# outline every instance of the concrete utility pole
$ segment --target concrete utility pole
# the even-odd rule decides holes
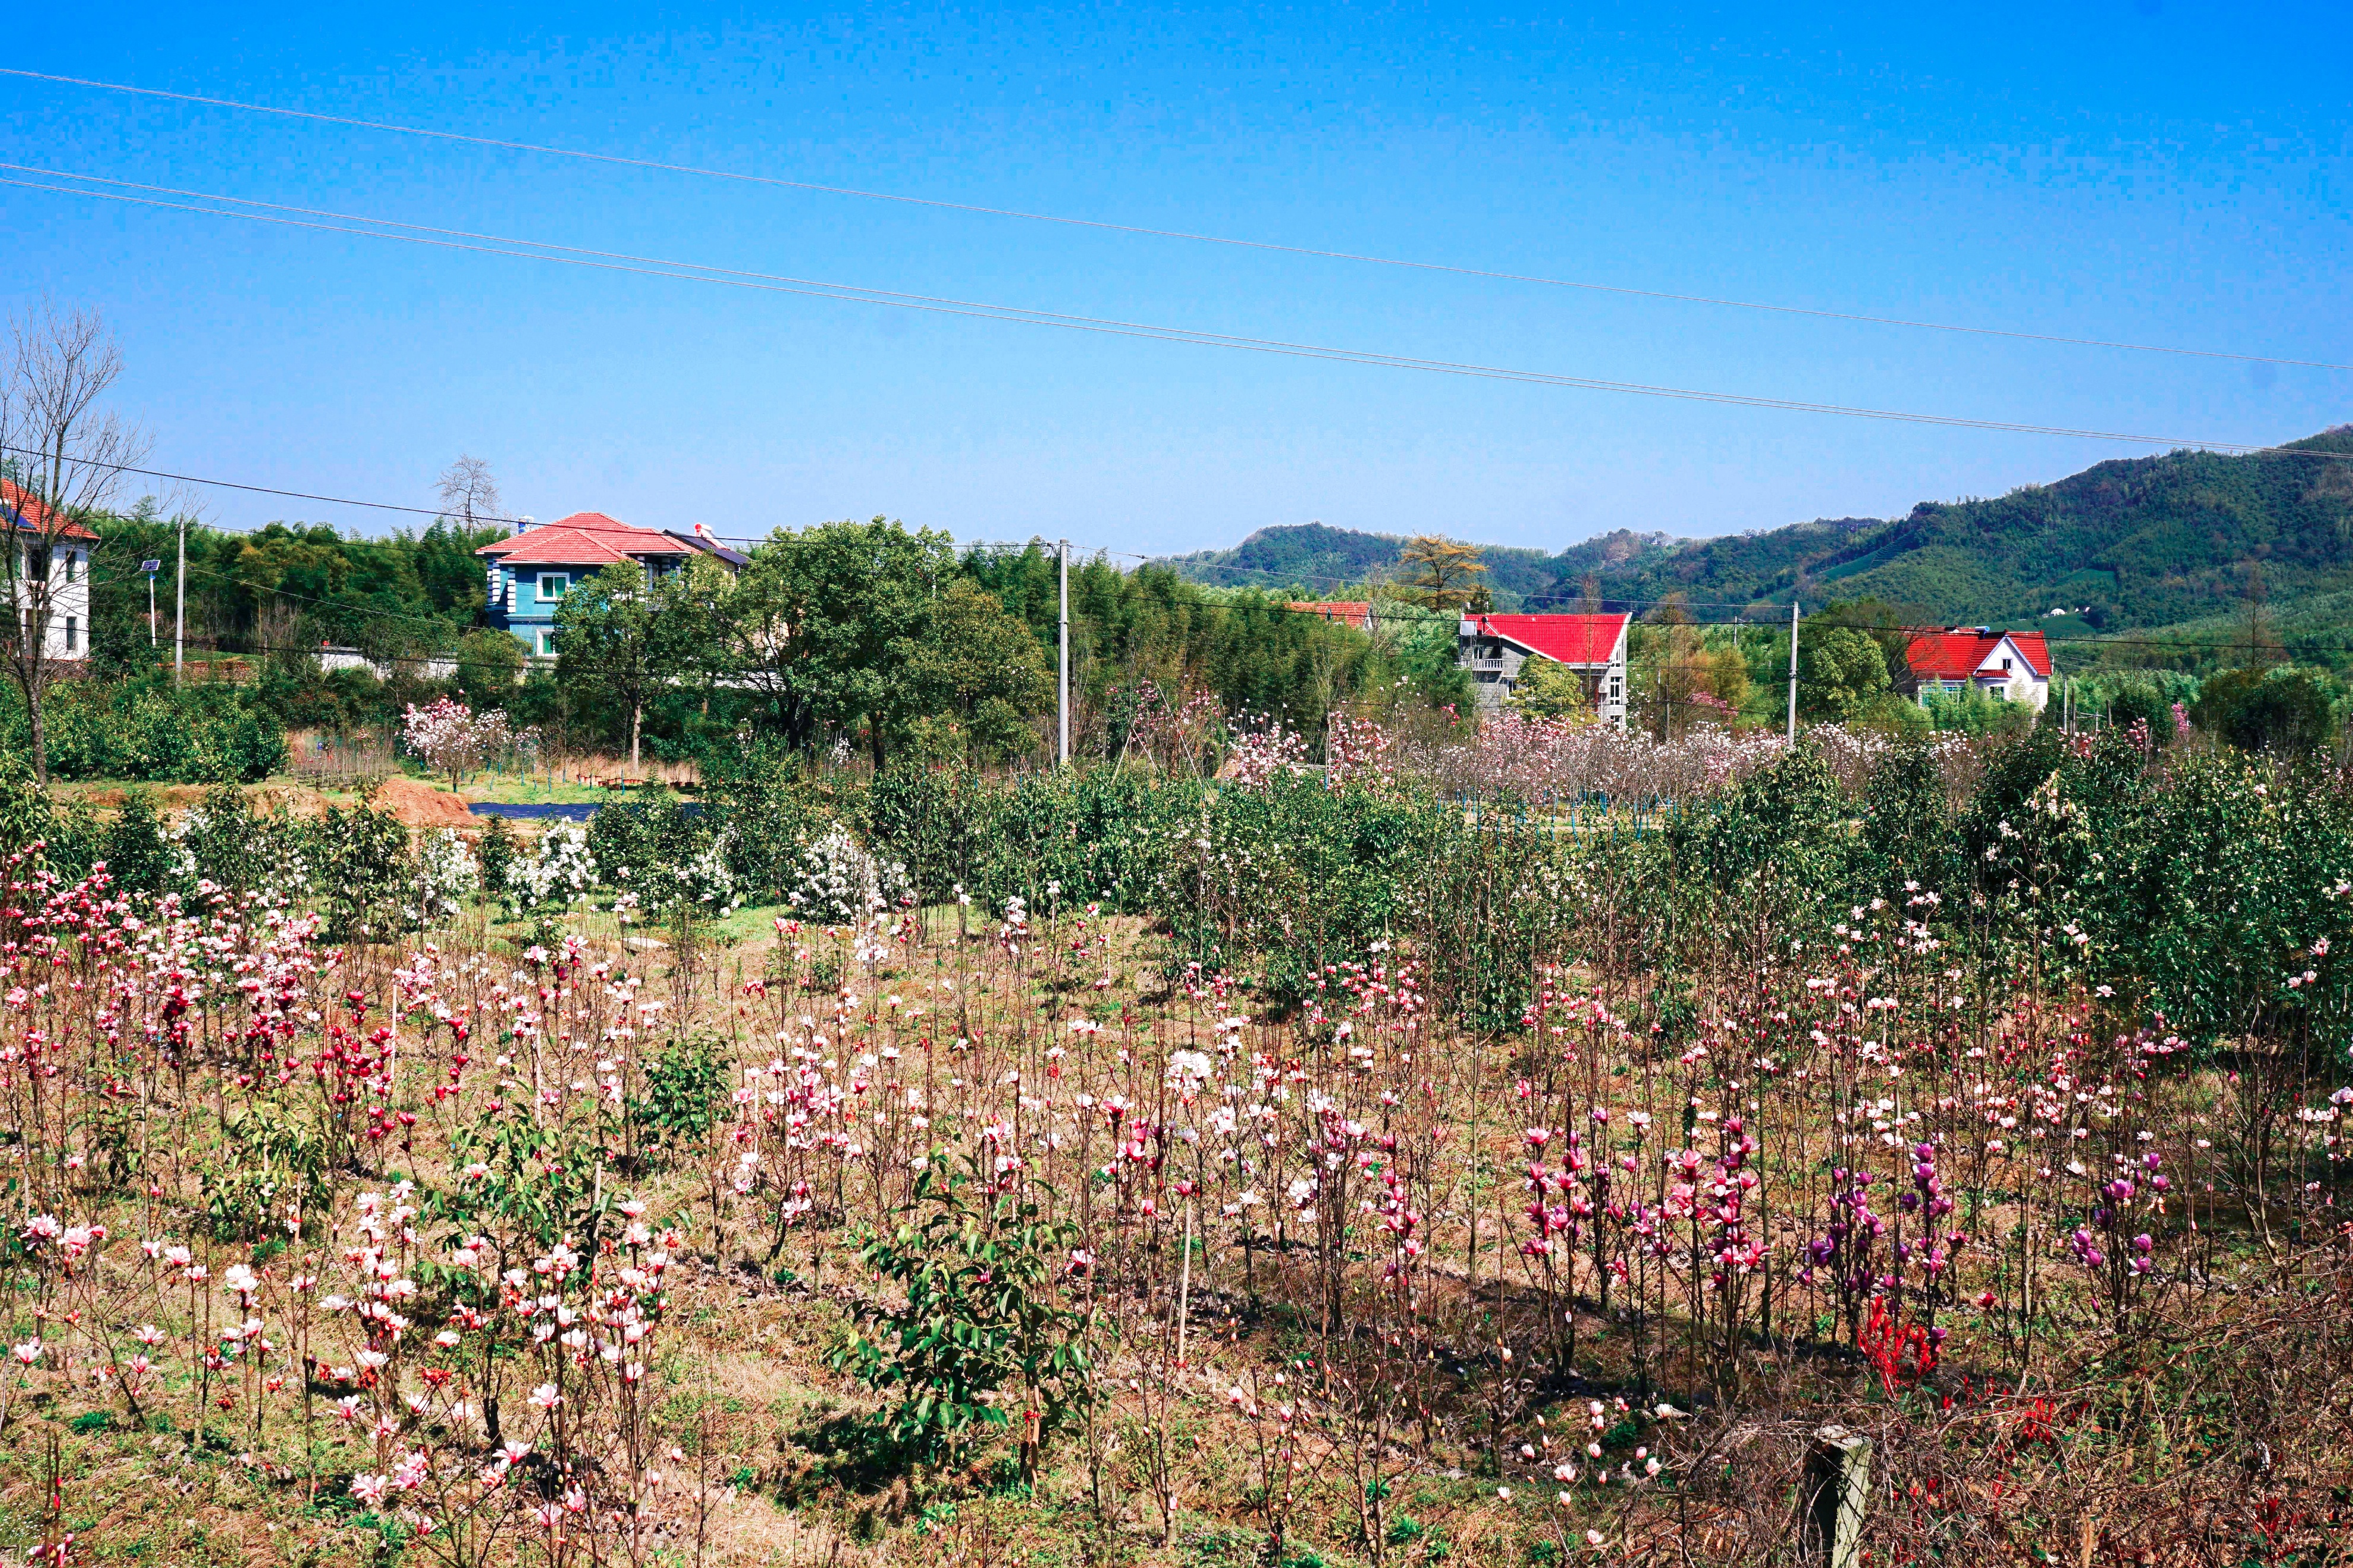
[[[1870,1493],[1871,1439],[1835,1425],[1819,1429],[1807,1458],[1805,1472],[1806,1510],[1800,1521],[1799,1561],[1812,1568],[1860,1568],[1863,1554],[1862,1528]]]
[[[1793,747],[1797,737],[1798,674],[1799,666],[1798,650],[1799,640],[1799,609],[1798,602],[1793,599],[1791,619],[1791,646],[1788,676],[1788,722],[1787,737],[1788,744]]]
[[[177,518],[177,580],[175,593],[175,632],[174,680],[175,688],[184,681],[185,637],[185,513]]]
[[[1068,571],[1070,545],[1066,539],[1059,542],[1060,587],[1060,611],[1058,711],[1059,740],[1058,759],[1060,765],[1067,767],[1071,760],[1070,710],[1070,637]]]

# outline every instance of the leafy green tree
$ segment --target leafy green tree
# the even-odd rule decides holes
[[[522,647],[514,637],[505,632],[485,628],[470,632],[459,640],[456,652],[458,666],[455,683],[467,703],[478,710],[506,707],[514,696],[526,663]]]
[[[1799,665],[1799,703],[1802,713],[1812,719],[1843,721],[1854,718],[1892,687],[1885,654],[1871,634],[1854,627],[1834,626],[1811,632],[1801,639]]]
[[[556,609],[558,679],[565,684],[610,701],[628,715],[629,763],[633,772],[639,764],[643,718],[648,702],[692,669],[705,635],[697,616],[683,610],[680,602],[690,590],[676,578],[649,583],[644,567],[633,562],[612,565],[572,586]]]
[[[1562,663],[1539,656],[1532,656],[1522,667],[1509,700],[1512,709],[1532,718],[1549,719],[1570,717],[1589,718],[1595,713],[1595,705],[1586,688],[1584,678]]]
[[[1036,742],[1028,721],[1052,707],[1056,693],[1050,660],[1026,623],[1007,612],[997,597],[972,579],[958,577],[944,585],[902,673],[916,693],[916,704],[925,714],[952,716],[971,752],[987,760],[999,760],[1029,750]]]
[[[880,771],[894,735],[922,712],[929,693],[907,678],[907,666],[919,655],[941,593],[956,574],[953,541],[934,530],[914,531],[879,516],[867,522],[832,521],[797,532],[778,531],[756,552],[726,602],[725,619],[736,668],[752,687],[769,697],[788,736],[803,746],[816,745],[824,730],[865,728],[871,758]]]

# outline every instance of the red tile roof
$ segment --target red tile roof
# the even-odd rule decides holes
[[[1630,614],[1588,615],[1491,615],[1465,617],[1465,626],[1476,621],[1476,635],[1498,637],[1567,666],[1594,666],[1610,663],[1630,620]]]
[[[50,510],[43,502],[11,480],[0,479],[0,506],[5,508],[14,527],[20,531],[49,532]],[[69,520],[55,531],[55,537],[95,541],[100,536],[78,522]]]
[[[581,512],[479,548],[476,553],[516,565],[605,565],[644,556],[681,556],[691,552],[691,546],[661,532],[630,526],[598,512]]]
[[[502,557],[512,553],[534,535],[559,529],[592,533],[615,533],[622,535],[649,534],[656,531],[635,527],[599,512],[583,510],[478,548],[476,554],[485,556]]]
[[[2052,670],[2045,636],[2040,632],[1980,631],[1971,627],[1917,635],[1906,649],[1906,662],[1915,679],[1964,681],[1977,677],[2005,638],[2018,650],[2034,675],[2048,681]]]
[[[1365,629],[1371,616],[1372,605],[1366,602],[1325,601],[1322,602],[1290,602],[1286,606],[1289,610],[1316,614],[1327,619],[1342,623],[1360,630]]]

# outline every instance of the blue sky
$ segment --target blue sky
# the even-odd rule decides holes
[[[128,5],[100,1],[16,16],[6,64],[79,77],[960,202],[1621,285],[2059,333],[2353,363],[2347,9],[2142,1],[1958,7],[1350,7],[796,11],[682,6]],[[155,468],[417,505],[460,449],[492,463],[511,510],[546,518],[580,509],[737,535],[879,511],[978,540],[1044,534],[1135,552],[1229,545],[1257,526],[1306,521],[1557,548],[1619,526],[1702,535],[2000,491],[2146,447],[1646,399],[1103,337],[463,254],[0,187],[0,303],[89,302],[109,314],[129,361],[121,402],[153,431]],[[1021,306],[1601,378],[2197,439],[2284,440],[2353,417],[2353,373],[2002,342],[1282,256],[503,152],[31,81],[1,79],[0,160],[424,224]],[[236,526],[294,516],[380,529],[369,514],[214,490],[207,515]]]

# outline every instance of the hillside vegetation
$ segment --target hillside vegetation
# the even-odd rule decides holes
[[[1198,552],[1166,561],[1182,577],[1210,585],[1228,587],[1297,588],[1319,594],[1345,585],[1390,580],[1399,576],[1399,556],[1409,542],[1405,537],[1360,531],[1315,523],[1261,528],[1231,550]],[[1557,562],[1541,550],[1487,545],[1481,552],[1490,588],[1506,607],[1514,607],[1522,597],[1556,593]]]
[[[2276,449],[2237,458],[2187,450],[2145,458],[2105,462],[2048,485],[2023,487],[2000,498],[1922,502],[1903,519],[1829,518],[1744,535],[1691,541],[1621,529],[1564,550],[1535,572],[1530,552],[1490,547],[1484,552],[1499,605],[1565,605],[1590,584],[1611,603],[1650,604],[1677,593],[1706,605],[1878,597],[1925,621],[1995,623],[2028,621],[2063,606],[2078,625],[2104,632],[2165,627],[2243,614],[2252,572],[2282,624],[2296,626],[2304,601],[2353,590],[2353,426],[2342,426]],[[1365,582],[1391,574],[1401,541],[1320,525],[1260,530],[1234,550],[1178,558],[1169,564],[1203,581],[1246,568],[1259,584],[1314,585],[1310,574]]]

